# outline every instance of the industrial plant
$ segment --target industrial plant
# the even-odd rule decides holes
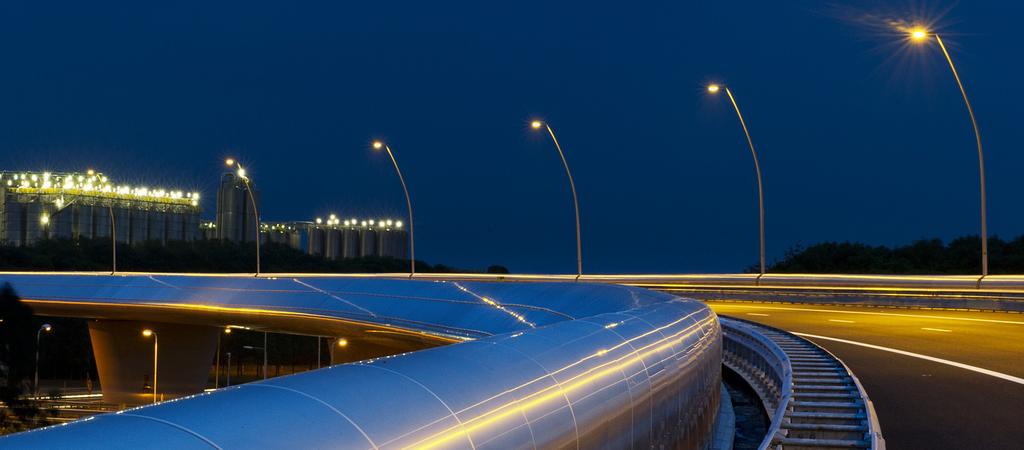
[[[261,243],[272,242],[287,245],[306,254],[334,260],[339,259],[365,257],[385,257],[408,258],[408,234],[403,221],[384,218],[372,219],[342,218],[336,213],[306,221],[283,221],[277,222],[257,221],[258,213],[261,209],[260,194],[250,179],[236,172],[227,172],[222,177],[217,192],[217,206],[215,220],[201,223],[201,231],[203,238],[240,242],[253,242],[257,233],[254,224],[260,222],[259,233]]]
[[[214,220],[201,221],[200,193],[173,189],[138,187],[121,184],[92,169],[80,173],[34,172],[0,172],[0,244],[12,246],[27,246],[46,239],[108,239],[113,234],[119,243],[135,245],[147,242],[165,244],[170,241],[217,240],[236,242],[254,242],[258,233],[260,241],[284,244],[310,255],[333,259],[381,256],[408,258],[408,235],[402,221],[384,218],[370,219],[341,219],[336,213],[306,221],[265,222],[257,221],[261,196],[249,179],[232,172],[223,174],[217,192]]]
[[[119,243],[134,244],[146,242],[190,241],[199,238],[200,195],[196,192],[159,188],[135,187],[117,183],[102,173],[89,170],[83,173],[20,172],[0,172],[0,243],[17,246],[31,245],[43,239],[58,238],[74,239],[85,238],[108,238],[113,234]]]

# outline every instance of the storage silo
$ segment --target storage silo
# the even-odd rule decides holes
[[[361,222],[359,231],[360,235],[360,257],[367,257],[378,256],[377,235],[374,225],[368,223],[366,221]]]

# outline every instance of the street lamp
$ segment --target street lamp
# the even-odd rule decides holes
[[[158,337],[156,332],[149,328],[142,330],[142,335],[145,337],[152,337],[154,342],[153,347],[154,356],[153,375],[153,384],[152,388],[153,392],[153,403],[157,403],[157,387],[158,365]]]
[[[34,392],[35,396],[38,397],[39,391],[39,353],[41,333],[45,331],[47,333],[51,332],[52,328],[51,324],[46,323],[41,326],[37,332],[35,360]]]
[[[560,156],[567,174],[572,194],[575,210],[576,237],[577,251],[577,272],[576,281],[582,276],[582,258],[581,245],[580,216],[579,207],[577,194],[574,182],[569,166],[558,141],[550,125],[539,120],[533,120],[531,123],[531,129],[538,130],[543,127],[547,130]]]
[[[116,233],[115,216],[113,212],[113,201],[108,205],[108,210],[111,222],[112,258],[112,268],[111,275],[115,275],[117,267],[117,255],[116,251],[117,247]]]
[[[239,162],[232,158],[227,158],[224,163],[229,167],[235,167],[237,175],[244,183],[253,209],[253,213],[256,222],[255,226],[256,230],[255,242],[256,248],[256,271],[255,276],[259,276],[261,271],[260,250],[260,218],[257,205],[253,195],[251,183],[249,178],[246,174],[246,171]],[[246,237],[243,234],[243,242]],[[246,231],[243,228],[243,233]]]
[[[263,335],[264,335],[263,343],[263,347],[255,346],[243,346],[243,349],[252,350],[263,350],[263,379],[267,379],[268,357],[267,349],[268,347],[268,332],[264,331]]]
[[[930,32],[923,28],[909,29],[909,38],[913,43],[924,44],[930,36],[934,37],[947,61],[963,98],[969,115],[976,139],[980,179],[981,236],[982,256],[982,277],[988,276],[988,260],[986,188],[983,151],[979,129],[975,116],[964,87],[949,53],[940,37],[937,33]]]
[[[415,275],[415,257],[414,234],[413,215],[410,196],[405,182],[399,167],[390,147],[380,140],[372,142],[372,147],[376,150],[384,149],[387,153],[392,161],[398,177],[402,186],[407,203],[408,216],[409,220],[409,236],[410,258],[410,279]]]
[[[215,367],[215,388],[219,388],[220,366],[221,344],[221,335],[218,333],[217,350],[216,360]],[[223,334],[230,335],[233,330],[229,327],[225,327]]]
[[[748,143],[754,162],[757,178],[759,209],[759,221],[760,255],[759,265],[760,267],[760,275],[764,275],[766,271],[765,242],[765,224],[764,201],[762,178],[761,170],[758,157],[753,143],[743,117],[736,101],[731,91],[728,87],[716,84],[712,84],[706,87],[709,93],[715,94],[724,89],[732,104],[735,110]]]

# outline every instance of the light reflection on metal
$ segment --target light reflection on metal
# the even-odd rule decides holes
[[[536,328],[536,324],[529,321],[522,315],[514,311],[507,309],[506,307],[495,301],[477,294],[466,288],[461,284],[457,282],[453,282],[452,284],[462,291],[499,310],[515,318],[516,320],[525,324],[532,328]]]
[[[376,332],[383,323],[403,323],[400,332],[434,334],[437,328],[471,330],[488,337],[432,349],[349,364],[237,386],[50,429],[5,438],[1,445],[21,446],[104,443],[80,438],[98,432],[107,440],[154,439],[170,447],[199,438],[214,445],[255,446],[399,448],[484,447],[499,448],[598,447],[611,448],[634,447],[698,448],[717,408],[721,339],[716,316],[703,304],[637,288],[575,283],[492,283],[472,282],[448,283],[350,278],[301,278],[315,290],[295,283],[286,276],[274,279],[233,277],[178,277],[120,276],[116,277],[0,275],[0,281],[12,281],[28,299],[69,304],[107,304],[141,310],[215,311],[232,315],[243,309],[262,316],[277,314],[304,320],[352,320],[356,315]],[[526,307],[541,320],[535,329],[519,320],[510,321],[499,305]],[[378,315],[376,319],[340,302],[326,302],[320,291],[343,294],[347,300]],[[466,301],[466,290],[493,301],[495,305]],[[681,424],[669,433],[658,432],[662,424]],[[104,291],[103,302],[93,296],[98,288]],[[64,300],[45,300],[60,291]],[[265,431],[257,434],[239,431],[256,428]]]

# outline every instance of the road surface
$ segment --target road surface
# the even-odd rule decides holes
[[[925,310],[826,305],[801,305],[772,303],[708,302],[718,314],[750,320],[798,333],[826,348],[844,361],[861,381],[875,405],[887,447],[891,449],[1021,449],[1024,444],[1024,314],[943,310]]]

